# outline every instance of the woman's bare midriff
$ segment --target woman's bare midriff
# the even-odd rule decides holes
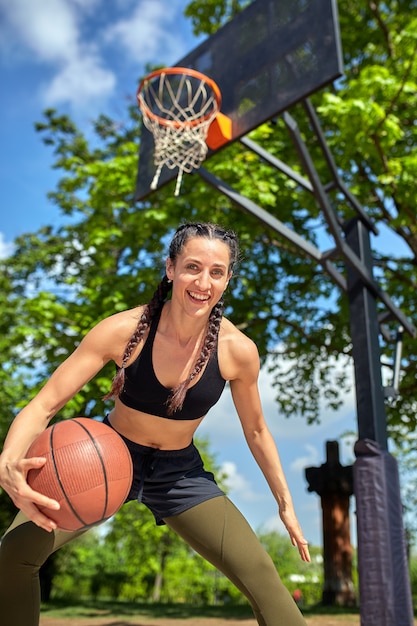
[[[163,450],[178,450],[187,447],[191,442],[196,429],[201,422],[204,416],[195,420],[179,420],[162,418],[154,415],[147,414],[125,406],[121,401],[117,399],[113,410],[109,413],[108,418],[113,428],[119,433],[128,439],[139,444]]]

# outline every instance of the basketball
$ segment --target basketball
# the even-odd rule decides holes
[[[110,426],[88,418],[79,417],[59,422],[49,427],[37,437],[28,450],[26,457],[44,457],[48,460],[41,469],[33,469],[28,472],[27,481],[31,488],[59,502],[61,509],[57,511],[40,506],[41,511],[55,521],[61,530],[73,531],[96,524],[111,517],[123,504],[130,490],[133,472],[131,456],[123,439]]]

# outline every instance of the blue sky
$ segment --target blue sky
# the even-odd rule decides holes
[[[186,0],[29,0],[0,0],[0,68],[2,85],[0,100],[0,254],[4,256],[19,233],[34,231],[44,224],[55,224],[59,218],[56,208],[47,201],[46,193],[53,189],[60,175],[51,169],[52,155],[34,130],[34,123],[42,119],[42,111],[49,106],[70,114],[79,127],[87,131],[91,120],[101,113],[116,116],[124,110],[127,98],[134,100],[138,81],[147,63],[165,63],[171,66],[199,43],[192,35],[190,22],[182,16]],[[347,396],[344,408],[336,413],[323,411],[321,425],[311,427],[300,417],[286,419],[278,414],[268,373],[262,373],[260,383],[264,409],[270,427],[277,442],[298,515],[306,537],[317,546],[321,544],[321,511],[318,496],[307,492],[304,468],[325,463],[325,440],[339,439],[342,433],[356,428],[353,394]],[[228,471],[230,494],[255,529],[284,529],[276,513],[276,504],[244,441],[238,420],[233,409],[230,393],[226,391],[220,402],[209,414],[200,428],[200,434],[208,437],[217,462]],[[353,461],[351,438],[340,442],[341,460],[345,465]]]

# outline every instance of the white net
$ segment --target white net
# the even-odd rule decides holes
[[[153,134],[155,145],[154,154],[155,174],[151,184],[151,190],[156,188],[164,164],[170,169],[178,168],[175,196],[179,193],[184,172],[189,173],[200,166],[208,151],[206,140],[209,127],[219,111],[220,101],[220,94],[216,85],[208,78],[197,72],[180,68],[168,68],[170,69],[155,72],[143,80],[138,91],[138,101],[146,128]]]

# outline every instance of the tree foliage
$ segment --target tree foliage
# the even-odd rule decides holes
[[[417,170],[416,126],[417,108],[417,24],[415,0],[394,0],[384,3],[372,0],[338,0],[345,73],[332,89],[326,89],[312,97],[333,156],[344,181],[378,227],[396,234],[401,253],[385,254],[383,245],[375,241],[375,273],[381,285],[412,322],[416,316],[416,287],[417,231],[415,181]],[[278,313],[272,306],[268,312],[273,320],[283,317],[276,334],[270,331],[268,347],[278,338],[280,363],[284,359],[289,365],[276,378],[279,408],[289,415],[298,409],[311,420],[318,417],[323,396],[334,407],[345,391],[344,372],[332,377],[327,368],[334,369],[334,359],[350,353],[347,307],[343,297],[333,292],[318,268],[308,267],[299,258],[293,266],[294,249],[292,259],[285,268],[286,281],[279,281],[279,293],[285,306]],[[311,198],[257,162],[253,155],[244,152],[239,155],[239,165],[216,163],[215,168],[221,177],[314,243],[323,221]],[[402,427],[413,431],[416,425],[416,340],[407,337],[405,341],[400,396],[393,406],[388,407],[389,431],[394,440],[401,436]],[[187,14],[191,16],[195,33],[210,33],[247,5],[245,1],[206,2],[195,0],[188,5]],[[256,140],[265,148],[297,169],[297,162],[283,127],[263,127],[256,132]],[[322,180],[326,181],[326,170],[300,106],[295,106],[291,112],[299,122],[313,155]],[[381,340],[386,377],[391,375],[393,345]],[[333,207],[342,220],[352,216],[340,197],[334,196]],[[278,253],[277,261],[282,268],[286,261],[282,242],[271,240]],[[388,329],[395,335],[396,323]],[[244,171],[240,166],[244,160],[247,166]],[[253,324],[249,324],[249,332],[253,333]],[[311,306],[310,311],[305,306],[307,300]]]
[[[107,598],[131,602],[187,603],[196,606],[228,604],[240,605],[247,604],[247,600],[226,577],[199,555],[192,550],[168,527],[156,527],[152,516],[147,509],[132,501],[112,518],[106,533],[95,529],[63,547],[54,557],[54,572],[51,600],[73,600],[80,597],[99,599]],[[271,532],[260,535],[261,541],[270,554],[284,583],[290,591],[302,586],[305,604],[311,605],[319,603],[323,579],[320,549],[312,547],[312,564],[302,563],[296,551],[286,536]]]
[[[350,385],[351,369],[344,366],[351,355],[347,301],[324,272],[290,243],[208,187],[198,175],[186,176],[180,198],[174,198],[171,184],[139,204],[134,197],[140,127],[140,117],[136,105],[129,105],[122,120],[101,115],[86,132],[78,129],[69,117],[48,109],[36,129],[53,154],[53,165],[62,175],[50,198],[60,219],[51,214],[51,225],[17,238],[13,255],[1,263],[0,332],[3,361],[0,426],[3,437],[13,416],[96,322],[115,312],[147,301],[161,276],[168,238],[180,221],[199,219],[219,222],[239,232],[243,257],[227,296],[227,315],[257,343],[263,360],[268,359],[275,373],[277,409],[289,416],[301,412],[309,422],[319,419],[323,407],[339,408]],[[312,99],[341,175],[375,223],[396,233],[408,253],[393,256],[385,254],[382,246],[374,253],[376,273],[382,286],[412,321],[416,313],[416,215],[414,183],[417,171],[417,98],[417,19],[410,9],[416,7],[416,0],[399,0],[383,3],[366,0],[340,0],[339,11],[346,75],[332,87],[315,94]],[[314,199],[279,172],[273,170],[240,144],[234,144],[206,162],[207,168],[318,247],[327,227]],[[405,339],[400,399],[388,409],[390,435],[416,428],[415,394],[416,340]],[[247,4],[238,0],[193,0],[185,9],[198,33],[212,33]],[[101,398],[107,390],[113,369],[109,365],[62,410],[58,417],[102,415],[107,409]],[[254,131],[251,138],[298,171],[301,165],[281,118]],[[319,174],[325,179],[328,172],[314,137],[309,143]],[[307,140],[311,129],[300,104],[291,110]],[[351,217],[351,209],[335,194],[331,201],[341,220]],[[383,362],[389,371],[392,365],[393,344],[382,339]],[[337,259],[338,268],[344,273],[344,263]]]

